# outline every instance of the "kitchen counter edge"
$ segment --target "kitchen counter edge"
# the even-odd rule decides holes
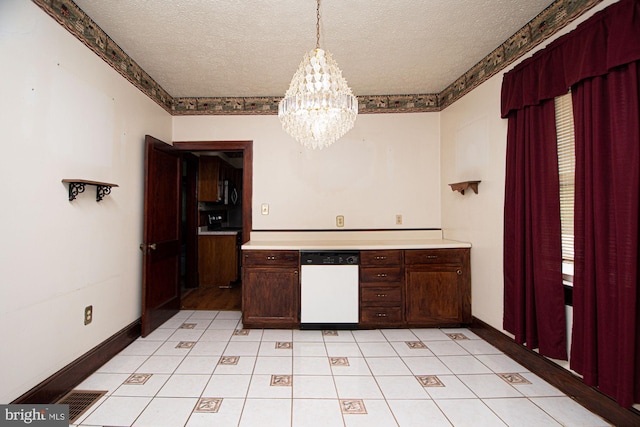
[[[280,240],[268,241],[247,242],[241,246],[241,250],[298,250],[302,251],[311,250],[378,250],[401,249],[439,249],[462,248],[471,248],[471,243],[445,239],[427,239],[423,240],[391,240],[375,241],[371,240],[353,241],[342,241],[338,240],[332,241],[284,241]]]
[[[219,236],[236,235],[240,232],[238,231],[226,231],[222,230],[220,231],[199,231],[198,235],[201,236]]]

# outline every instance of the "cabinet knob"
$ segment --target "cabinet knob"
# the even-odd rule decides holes
[[[429,259],[436,259],[439,257],[436,255],[427,255],[426,258]]]
[[[385,313],[377,313],[376,316],[379,317],[387,317],[387,314]]]
[[[462,275],[462,271],[463,270],[459,269],[455,272],[459,275]]]
[[[384,260],[388,257],[384,256],[376,256],[375,259],[378,260]]]
[[[266,259],[269,260],[275,260],[276,258],[276,256],[267,256]]]
[[[387,294],[377,294],[377,297],[387,297]]]
[[[377,277],[387,277],[387,274],[385,273],[379,273],[378,272]]]

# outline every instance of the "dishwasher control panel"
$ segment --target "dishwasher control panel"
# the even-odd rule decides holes
[[[359,263],[360,255],[358,251],[304,251],[300,253],[300,261],[301,265],[358,265]]]

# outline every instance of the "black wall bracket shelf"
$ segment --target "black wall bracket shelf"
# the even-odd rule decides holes
[[[85,189],[85,185],[91,185],[96,186],[96,201],[100,202],[105,196],[110,194],[112,187],[118,187],[118,185],[116,184],[87,180],[79,179],[63,179],[62,182],[69,184],[69,201],[73,201],[78,194],[82,193]]]

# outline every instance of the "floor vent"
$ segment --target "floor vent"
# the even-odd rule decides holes
[[[89,408],[98,400],[108,392],[106,391],[97,391],[73,390],[56,402],[56,404],[69,404],[69,423],[72,424]]]

